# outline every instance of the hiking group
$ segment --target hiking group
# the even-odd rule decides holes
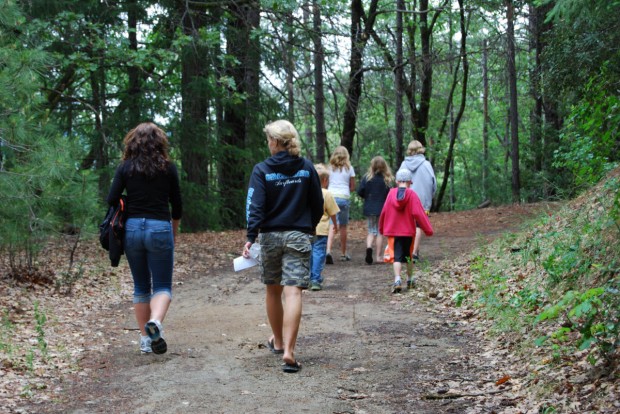
[[[343,146],[335,147],[328,166],[321,164],[314,165],[300,155],[299,133],[289,121],[281,120],[268,124],[264,129],[271,156],[254,166],[249,183],[246,203],[247,239],[241,255],[249,259],[251,245],[260,243],[260,271],[262,283],[266,284],[266,310],[272,333],[266,344],[271,352],[282,356],[282,371],[290,373],[298,372],[302,367],[295,357],[295,348],[302,312],[302,289],[321,290],[323,281],[322,271],[325,264],[333,264],[332,248],[335,238],[339,233],[341,261],[350,261],[351,257],[347,250],[347,231],[351,194],[356,188],[354,169],[350,162],[348,150]],[[391,189],[393,179],[391,171],[382,157],[375,156],[357,191],[364,200],[364,211],[368,224],[366,263],[373,264],[373,245],[376,249],[377,261],[382,262],[383,235],[393,238],[394,281],[391,292],[401,292],[401,264],[406,263],[408,288],[413,286],[412,261],[419,257],[419,239],[415,236],[422,231],[429,237],[434,233],[428,217],[430,202],[425,206],[420,199],[431,201],[436,188],[434,173],[424,155],[424,147],[417,141],[412,141],[408,149],[408,155],[395,177],[396,187]],[[419,180],[430,185],[420,197],[411,188],[417,174],[427,174]]]
[[[293,125],[284,119],[266,124],[264,131],[270,156],[254,166],[249,181],[246,203],[247,232],[241,255],[249,259],[252,245],[259,242],[260,248],[259,264],[261,281],[265,286],[265,305],[272,334],[267,343],[269,351],[282,357],[282,371],[289,373],[299,372],[301,365],[295,358],[295,347],[302,314],[302,290],[307,289],[315,291],[322,289],[324,264],[333,264],[332,249],[335,238],[339,236],[341,261],[351,261],[347,246],[347,231],[352,193],[356,190],[355,173],[345,146],[339,146],[334,149],[328,165],[316,164],[301,156],[299,134]],[[183,209],[177,168],[168,155],[168,137],[157,125],[147,122],[139,125],[128,133],[124,140],[125,147],[121,164],[117,168],[107,199],[109,206],[116,205],[125,191],[127,208],[123,245],[134,282],[133,300],[135,317],[140,329],[140,350],[144,353],[163,354],[167,349],[162,325],[172,299],[172,278],[174,263],[174,246]],[[418,260],[421,233],[431,236],[433,232],[428,216],[436,186],[433,170],[424,155],[424,147],[416,140],[408,145],[407,156],[394,177],[383,156],[374,157],[356,192],[364,201],[364,214],[368,221],[365,263],[384,262],[383,235],[389,238],[394,275],[393,293],[401,292],[401,266],[406,263],[407,287],[413,287],[412,264]]]

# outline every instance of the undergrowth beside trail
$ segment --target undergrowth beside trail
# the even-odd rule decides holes
[[[618,368],[620,315],[620,169],[616,169],[604,180],[585,194],[553,211],[547,211],[533,221],[521,233],[511,233],[477,250],[467,261],[467,269],[459,278],[451,295],[453,306],[475,311],[481,319],[489,321],[489,333],[500,342],[512,344],[513,362],[527,366],[529,373],[528,386],[535,386],[540,400],[549,402],[539,405],[539,412],[609,412],[619,409],[617,399],[619,372]],[[592,396],[599,394],[600,399],[593,398],[589,406],[583,403],[584,389]]]

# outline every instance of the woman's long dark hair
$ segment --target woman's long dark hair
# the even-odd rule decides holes
[[[129,175],[138,174],[142,174],[148,177],[152,177],[159,173],[167,170],[169,159],[168,151],[169,147],[168,139],[163,130],[153,123],[149,122],[145,122],[138,125],[127,134],[124,139],[125,149],[123,155],[123,160],[127,163]]]

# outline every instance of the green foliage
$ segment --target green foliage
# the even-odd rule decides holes
[[[460,307],[463,303],[467,296],[467,292],[465,291],[458,291],[453,294],[451,299],[454,303],[456,307]]]
[[[34,301],[34,315],[36,324],[35,329],[37,333],[37,340],[38,346],[44,357],[47,355],[47,342],[45,339],[45,332],[44,328],[47,321],[47,317],[44,311],[40,310],[38,301]]]
[[[14,325],[11,321],[9,317],[9,313],[8,309],[4,309],[2,315],[0,326],[0,352],[8,358],[12,357],[13,351],[13,346],[8,340],[13,337]]]
[[[536,317],[536,322],[542,322],[546,320],[552,320],[564,316],[570,326],[558,328],[553,334],[553,338],[562,338],[569,332],[573,330],[580,332],[580,338],[576,344],[579,350],[589,349],[591,345],[595,345],[599,355],[607,359],[611,357],[620,344],[619,336],[620,332],[620,279],[614,279],[604,286],[592,288],[581,293],[570,290],[556,303],[548,307]],[[594,364],[597,360],[596,355],[590,355],[589,360]],[[546,337],[536,343],[542,345]]]
[[[585,89],[585,96],[578,104],[574,106],[560,137],[561,145],[559,149],[555,151],[555,166],[565,168],[571,172],[575,185],[579,188],[587,188],[598,181],[620,161],[620,97],[609,93],[609,89],[614,86],[605,82],[607,69],[603,68],[601,74],[591,79]]]
[[[494,322],[495,330],[530,331],[538,337],[532,338],[532,345],[547,348],[555,360],[566,354],[583,350],[589,351],[588,360],[592,363],[599,361],[609,364],[620,343],[619,335],[620,329],[620,249],[617,242],[620,238],[618,195],[620,191],[620,170],[616,169],[608,177],[589,192],[554,214],[545,214],[531,225],[531,230],[502,239],[493,245],[497,255],[489,248],[487,254],[474,257],[470,266],[478,288],[474,303],[481,307]]]
[[[73,232],[86,231],[93,227],[93,217],[97,204],[94,182],[96,178],[87,171],[79,172],[76,163],[77,144],[67,136],[58,134],[48,121],[46,113],[41,110],[42,97],[38,92],[43,86],[41,74],[50,57],[37,48],[26,48],[19,38],[14,37],[18,26],[1,26],[0,31],[0,60],[4,63],[0,67],[0,111],[6,116],[0,117],[0,203],[3,207],[0,211],[0,251],[2,258],[14,272],[24,267],[31,269],[36,267],[37,253],[50,237],[65,231]],[[1,22],[19,24],[18,12],[11,6],[0,10]],[[12,20],[8,20],[5,13],[9,13]]]

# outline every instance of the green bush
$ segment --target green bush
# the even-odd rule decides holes
[[[608,69],[604,66],[599,75],[592,78],[585,88],[585,97],[573,109],[560,136],[561,147],[555,151],[555,157],[554,166],[567,169],[571,173],[575,186],[580,189],[588,188],[602,179],[606,173],[618,165],[620,158],[620,97],[608,92],[616,88],[606,82],[606,73]]]

